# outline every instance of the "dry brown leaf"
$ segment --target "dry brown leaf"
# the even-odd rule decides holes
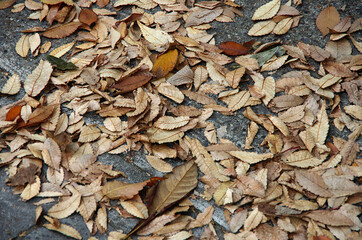
[[[206,127],[205,128],[204,134],[207,139],[210,143],[215,144],[217,143],[216,131],[213,123],[208,123]]]
[[[279,10],[281,3],[281,1],[279,0],[273,0],[259,7],[254,13],[252,17],[252,20],[262,20],[269,19],[275,16]]]
[[[245,221],[247,217],[248,211],[245,209],[241,211],[239,211],[233,215],[229,223],[230,229],[231,231],[235,233],[236,232],[243,226]]]
[[[328,192],[327,186],[324,181],[323,178],[316,173],[308,171],[302,170],[298,171],[296,171],[296,181],[305,189],[319,196],[324,197],[332,197],[333,195],[329,190]]]
[[[44,149],[46,149],[48,151],[52,165],[51,167],[52,167],[57,170],[59,170],[61,162],[61,155],[62,157],[61,151],[56,141],[55,141],[51,138],[47,138],[44,143]]]
[[[125,200],[133,198],[136,194],[137,194],[147,185],[147,181],[142,182],[138,183],[127,183],[119,181],[113,181],[111,182],[107,182],[104,186],[102,190],[104,195],[111,199],[116,199]]]
[[[80,13],[78,18],[80,22],[86,24],[86,25],[90,25],[97,21],[98,17],[96,13],[95,13],[90,9],[81,9]]]
[[[96,225],[100,233],[105,233],[107,230],[107,221],[108,223],[107,215],[107,211],[105,207],[102,207],[98,209],[96,219]]]
[[[246,137],[244,149],[250,149],[252,148],[251,145],[257,133],[259,128],[257,124],[253,121],[251,121],[248,127],[248,132]]]
[[[315,157],[307,150],[300,150],[289,155],[285,161],[284,162],[289,165],[298,167],[302,168],[306,168],[319,165],[324,161]]]
[[[53,69],[51,65],[48,61],[45,61],[41,60],[38,66],[34,69],[32,73],[28,75],[24,83],[24,88],[27,94],[30,96],[34,97],[38,95],[44,88],[47,84],[52,73]]]
[[[183,131],[178,129],[172,130],[165,130],[153,127],[152,127],[148,129],[146,135],[148,136],[151,143],[157,143],[161,144],[163,143],[174,142],[179,140],[184,136],[184,132]]]
[[[230,151],[229,154],[245,162],[250,164],[254,164],[264,160],[269,159],[273,157],[273,155],[274,154],[270,153],[259,154],[255,152],[237,151]]]
[[[166,116],[164,116],[160,118],[154,123],[154,127],[155,127],[166,130],[170,130],[181,127],[189,123],[190,119],[190,118],[186,116],[176,117]]]
[[[42,2],[49,5],[55,5],[63,2],[68,5],[72,5],[74,4],[73,0],[41,0],[41,2]]]
[[[2,95],[3,94],[14,95],[18,93],[20,91],[21,83],[19,75],[15,73],[15,74],[10,77],[1,90]]]
[[[273,77],[269,76],[263,79],[255,78],[254,77],[255,85],[255,86],[262,90],[264,97],[262,97],[262,100],[266,107],[270,101],[271,100],[274,98],[275,94],[275,81]],[[265,66],[264,64],[263,67]]]
[[[178,88],[173,85],[169,83],[161,83],[157,88],[158,92],[163,95],[180,104],[181,103],[182,103],[184,99],[184,95],[183,94]]]
[[[71,42],[67,44],[65,44],[55,49],[50,53],[48,54],[54,56],[58,58],[62,57],[65,54],[69,51],[71,50],[75,43],[76,42]]]
[[[323,145],[327,136],[329,128],[329,121],[328,116],[326,110],[326,104],[324,101],[317,115],[317,121],[313,126],[309,128],[310,131],[313,135],[316,142],[321,144]]]
[[[306,216],[314,220],[322,223],[327,225],[336,226],[353,226],[353,222],[347,217],[339,211],[335,210],[316,210],[307,214]]]
[[[0,2],[0,9],[5,9],[11,7],[15,2],[15,0],[3,0],[1,1]]]
[[[329,87],[333,85],[341,80],[341,77],[337,77],[332,75],[333,74],[327,74],[320,79],[319,80],[319,86],[324,89],[325,88]]]
[[[275,116],[269,116],[270,121],[272,122],[275,127],[281,131],[279,132],[282,132],[284,136],[288,136],[289,134],[289,130],[285,123],[279,118]]]
[[[239,175],[238,178],[238,180],[236,184],[237,186],[243,193],[244,194],[257,197],[264,198],[265,196],[265,186],[259,181],[251,177],[247,176]]]
[[[288,55],[285,55],[274,59],[272,59],[268,61],[262,66],[261,71],[261,72],[266,71],[271,71],[279,69],[282,65],[283,66],[286,61],[288,57]]]
[[[167,173],[172,171],[173,167],[168,163],[159,158],[160,157],[148,155],[147,154],[146,158],[149,164],[158,171],[162,172],[166,172]]]
[[[67,186],[68,190],[72,192],[72,196],[69,198],[65,200],[60,202],[53,206],[48,210],[48,215],[52,217],[60,219],[65,218],[69,216],[75,212],[78,208],[80,204],[81,198],[81,194],[73,187],[69,185]]]
[[[151,204],[149,207],[149,215],[157,215],[163,211],[168,206],[180,200],[186,196],[190,192],[195,188],[198,182],[197,173],[197,168],[193,161],[190,161],[173,169],[173,172],[164,176],[166,179],[160,182],[159,183],[156,190],[155,195]]]
[[[288,32],[292,26],[293,22],[293,18],[289,17],[284,19],[277,24],[273,30],[273,33],[277,35],[282,35]]]
[[[22,35],[22,36],[18,41],[16,44],[16,51],[20,56],[25,58],[27,55],[30,49],[29,36],[27,35]]]
[[[191,83],[193,83],[194,79],[194,74],[191,68],[187,65],[184,67],[175,74],[166,80],[168,82],[176,86],[183,85]]]
[[[241,79],[245,73],[245,67],[241,67],[227,73],[226,76],[226,80],[228,83],[232,88],[236,88],[238,87],[241,80]]]
[[[323,10],[318,16],[316,20],[316,23],[317,27],[321,32],[323,36],[323,37],[329,33],[331,28],[332,29],[333,29],[335,25],[339,23],[340,19],[340,18],[339,14],[336,8],[332,6],[333,7],[328,7]]]
[[[352,48],[350,42],[346,39],[340,39],[342,40],[334,41],[328,41],[326,44],[326,50],[331,53],[331,57],[335,58],[337,62],[339,62],[345,58],[352,54]]]
[[[199,25],[213,21],[216,17],[220,16],[223,11],[224,10],[220,7],[218,7],[216,8],[211,10],[203,8],[194,8],[194,10],[187,18],[185,22],[185,27],[189,27],[197,25]]]
[[[148,72],[144,71],[140,71],[131,76],[125,78],[121,80],[120,81],[120,82],[113,85],[112,87],[113,87],[119,90],[121,94],[124,93],[126,93],[134,90],[144,85],[149,82],[152,78],[152,75]]]
[[[214,211],[214,207],[212,206],[208,206],[210,207],[205,208],[202,213],[198,214],[197,218],[189,224],[187,228],[190,229],[198,227],[201,227],[209,223],[212,219],[212,218]]]
[[[150,42],[149,48],[152,50],[156,50],[165,48],[166,46],[166,50],[169,43],[172,43],[173,41],[172,37],[166,32],[161,30],[150,28],[139,22],[138,23],[138,24],[145,39],[149,42]]]
[[[147,207],[144,203],[140,202],[132,201],[121,201],[121,206],[129,213],[134,216],[139,218],[144,219],[148,218],[148,211]]]
[[[29,37],[29,41],[31,53],[35,56],[37,55],[36,51],[38,47],[39,47],[41,42],[40,35],[37,33],[34,34]]]
[[[190,99],[202,104],[216,104],[216,101],[212,98],[203,93],[199,92],[195,92],[187,90],[182,90],[182,93],[186,95]]]
[[[344,109],[346,113],[359,120],[362,120],[362,107],[357,105],[347,105],[349,106],[345,106]]]
[[[100,137],[101,133],[99,129],[95,126],[91,125],[87,126],[84,126],[81,130],[81,132],[78,141],[81,142],[85,143],[87,142],[91,142],[95,140]]]
[[[266,21],[261,21],[253,25],[253,27],[248,31],[248,35],[251,36],[261,36],[266,35],[272,32],[276,25],[276,23],[272,20],[268,20]]]
[[[249,214],[249,215],[245,221],[244,224],[244,229],[247,231],[249,231],[257,227],[262,221],[264,217],[263,213],[256,208]]]
[[[57,39],[66,37],[70,35],[76,31],[82,24],[83,23],[77,22],[72,22],[52,28],[42,33],[43,36],[49,38],[53,38]]]
[[[27,201],[36,196],[40,191],[41,182],[39,177],[37,176],[35,176],[35,181],[32,183],[28,183],[28,184],[22,192],[20,196],[25,201]]]
[[[218,45],[218,49],[219,47],[223,52],[224,53],[228,55],[237,56],[244,55],[248,53],[249,52],[248,48],[239,43],[231,41],[225,41],[227,42],[222,42],[222,43]]]
[[[350,35],[349,35],[354,45],[359,52],[362,53],[362,42],[359,42],[356,40]]]
[[[192,140],[192,144],[191,147],[192,153],[196,158],[195,162],[196,162],[201,171],[205,174],[211,175],[212,176],[223,182],[229,181],[229,177],[226,176],[220,173],[224,170],[223,169],[218,163],[213,160],[210,154],[200,142],[200,141],[195,138],[195,139]]]
[[[198,90],[202,83],[203,83],[207,80],[208,76],[208,72],[204,66],[199,66],[195,69],[194,76],[194,85],[196,90]]]
[[[221,99],[228,104],[228,108],[232,111],[236,111],[245,106],[246,106],[248,99],[249,101],[250,96],[250,92],[248,91],[240,91],[238,93],[228,97],[224,99],[225,98]]]
[[[54,224],[44,224],[44,228],[45,227],[50,230],[56,231],[64,235],[71,237],[75,239],[77,239],[81,240],[82,238],[82,237],[78,231],[74,228],[68,225],[62,223],[61,222],[59,226]]]

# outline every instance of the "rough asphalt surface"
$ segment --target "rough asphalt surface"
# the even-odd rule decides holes
[[[316,27],[315,22],[318,15],[328,4],[328,0],[303,0],[303,4],[297,7],[303,16],[298,27],[291,29],[286,35],[278,36],[271,35],[260,37],[250,37],[246,34],[253,24],[251,17],[256,9],[270,0],[245,1],[237,0],[235,2],[243,6],[242,10],[244,17],[237,16],[234,23],[213,23],[213,28],[209,32],[215,33],[216,43],[230,40],[239,42],[248,41],[253,39],[264,43],[279,39],[285,44],[295,45],[299,42],[316,45],[324,48],[325,44],[329,37],[324,38]],[[7,177],[6,166],[0,170],[0,239],[71,239],[61,234],[35,225],[35,211],[36,207],[33,203],[39,201],[39,198],[35,198],[25,203],[21,200],[19,195],[14,195],[11,188],[4,184]],[[19,13],[12,13],[10,9],[0,10],[0,89],[8,78],[5,74],[18,74],[23,82],[28,74],[37,66],[40,60],[46,58],[44,53],[35,58],[29,55],[25,58],[20,57],[15,51],[15,44],[22,35],[21,30],[36,26],[48,27],[47,23],[26,19],[32,11],[25,9]],[[125,172],[128,177],[125,181],[134,182],[144,181],[151,176],[162,176],[162,174],[153,169],[147,162],[141,151],[133,154],[115,155],[102,154],[98,159],[106,164],[113,164],[114,168]],[[235,117],[225,116],[215,112],[210,120],[214,122],[216,129],[222,127],[227,129],[224,137],[232,141],[239,147],[243,147],[249,121],[243,117],[242,110],[236,112]],[[337,8],[342,18],[350,15],[355,19],[361,17],[362,7],[362,0],[336,0],[330,1],[330,5]],[[108,231],[122,230],[127,232],[137,223],[135,219],[122,219],[117,212],[110,210],[108,216],[109,220]],[[84,239],[88,239],[90,235],[81,216],[76,213],[62,221],[78,230]],[[213,218],[218,234],[228,228],[222,209],[216,206]],[[22,89],[18,95],[11,97],[0,95],[0,107],[11,103],[23,97],[25,93]],[[52,49],[74,40],[76,36],[72,34],[69,38],[52,41]],[[200,199],[193,202],[197,210],[201,211],[212,203]],[[252,146],[259,146],[267,132],[261,128]],[[333,135],[345,138],[349,135],[348,129],[343,132],[332,129],[329,136]],[[193,130],[191,135],[199,138],[205,146],[206,140],[201,131]],[[282,74],[290,70],[288,67],[284,67],[273,74],[275,80]],[[99,123],[100,119],[94,115],[88,115],[86,121],[90,123]],[[130,8],[118,12],[117,19],[121,19],[128,15]],[[258,113],[267,113],[265,108],[260,105],[252,108]],[[195,239],[202,233],[202,228],[194,231]],[[347,102],[347,94],[341,94],[343,104]],[[42,205],[45,211],[51,207],[54,203]],[[97,235],[97,239],[106,239],[108,235]],[[361,31],[355,35],[355,39],[361,38]],[[202,190],[201,182],[196,190]],[[127,161],[131,156],[133,164]],[[178,165],[177,160],[170,164]],[[287,0],[282,0],[282,4],[286,4]],[[263,151],[263,148],[255,148],[259,151]],[[42,39],[42,44],[47,39]],[[112,9],[111,4],[107,8]],[[16,1],[20,3],[25,1]]]

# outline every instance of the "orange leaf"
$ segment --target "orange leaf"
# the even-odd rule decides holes
[[[68,36],[75,32],[82,24],[83,23],[77,22],[71,22],[51,29],[41,34],[45,37],[50,38],[63,38]]]
[[[244,55],[248,53],[248,48],[247,48],[241,44],[236,42],[231,41],[227,41],[222,43],[218,46],[223,52],[224,53],[228,55],[235,56]]]
[[[108,6],[109,0],[97,0],[96,4],[101,8],[104,8],[107,4]]]
[[[313,236],[313,240],[332,240],[328,237],[323,235],[321,236]]]
[[[93,23],[97,21],[98,17],[96,13],[95,13],[90,9],[82,9],[80,12],[79,17],[79,21],[87,25],[91,25]]]
[[[160,181],[167,179],[168,178],[162,177],[153,177],[149,179],[147,183],[147,186],[151,187],[155,185]]]
[[[22,106],[18,105],[13,107],[7,112],[6,117],[6,121],[12,121],[16,119],[20,114],[21,112]]]
[[[160,78],[164,77],[171,71],[172,71],[175,66],[177,62],[178,57],[178,53],[177,49],[173,49],[175,50],[170,50],[164,54],[160,55],[156,60],[154,63],[154,65],[152,71],[154,75],[158,78]]]
[[[339,23],[340,19],[340,16],[336,8],[334,7],[327,7],[319,14],[316,20],[316,23],[317,27],[321,32],[323,36],[327,35],[334,26]]]
[[[141,71],[131,76],[125,78],[118,83],[113,85],[113,87],[121,91],[120,92],[120,93],[124,93],[132,91],[144,85],[152,79],[152,75],[149,72]]]

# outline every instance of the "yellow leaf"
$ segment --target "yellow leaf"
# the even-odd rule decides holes
[[[170,50],[167,52],[159,56],[154,63],[153,67],[152,72],[157,78],[161,78],[166,76],[170,71],[172,71],[175,66],[177,62],[178,57],[178,53],[177,49],[173,49],[175,50]]]

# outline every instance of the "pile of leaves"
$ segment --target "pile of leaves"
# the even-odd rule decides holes
[[[16,45],[16,52],[23,57],[47,53],[51,47],[51,40],[41,44],[41,39],[59,39],[77,33],[76,41],[59,47],[50,52],[27,77],[23,84],[26,95],[19,101],[1,108],[0,115],[1,140],[0,167],[6,166],[9,177],[7,182],[24,201],[37,198],[36,222],[41,217],[49,221],[42,226],[80,240],[79,231],[59,220],[76,213],[82,216],[91,234],[107,232],[107,210],[116,209],[123,218],[135,217],[141,219],[134,231],[144,239],[187,239],[193,236],[192,229],[205,227],[199,239],[218,239],[212,220],[214,206],[210,206],[194,218],[190,214],[193,205],[187,195],[194,199],[202,198],[223,207],[227,223],[222,236],[226,239],[361,239],[360,205],[362,188],[360,182],[362,161],[356,158],[360,148],[357,142],[362,130],[361,78],[358,74],[362,67],[362,55],[352,55],[352,45],[361,53],[362,45],[351,35],[362,29],[362,19],[340,18],[336,7],[326,7],[315,22],[323,35],[332,34],[324,49],[300,42],[297,46],[285,45],[280,41],[265,43],[251,41],[244,43],[224,42],[217,46],[212,34],[207,33],[212,21],[233,22],[236,14],[242,16],[238,5],[232,1],[134,0],[119,0],[112,5],[117,10],[132,4],[132,13],[124,19],[115,19],[116,12],[105,9],[108,0],[82,0],[75,3],[71,0],[27,0],[13,6],[12,12],[19,12],[25,7],[34,11],[28,18],[46,20],[52,26],[46,29],[36,27],[26,30]],[[303,2],[298,0],[281,5],[281,0],[273,0],[257,9],[252,18],[256,23],[249,31],[250,37],[271,34],[281,35],[298,26],[301,15],[296,7]],[[146,159],[153,168],[167,174],[161,178],[154,177],[144,182],[132,183],[112,179],[128,175],[96,160],[103,153],[116,154],[142,150],[146,151]],[[209,119],[215,110],[231,118],[239,115],[249,119],[248,133],[242,150],[224,136]],[[1,90],[2,94],[16,95],[22,86],[19,76],[14,73]],[[85,124],[84,114],[93,112],[103,118],[103,125]],[[331,125],[340,131],[347,128],[350,132],[347,140],[333,135],[326,141]],[[196,138],[191,138],[189,134],[194,129],[203,129],[209,145],[205,146]],[[260,127],[269,131],[260,147],[252,143]],[[275,79],[272,72],[288,64],[293,70]],[[120,231],[113,231],[109,233],[109,239],[119,239],[130,236]],[[271,114],[256,113],[252,106],[263,105],[269,109]],[[0,1],[0,9],[12,6],[15,0]],[[341,106],[341,92],[347,92],[349,103]],[[40,205],[58,200],[46,213]],[[163,9],[152,14],[144,10],[156,7]],[[179,166],[173,168],[168,159],[177,159]],[[202,192],[192,191],[201,182]],[[191,101],[197,102],[201,108],[191,107]],[[71,51],[68,61],[60,58]],[[100,7],[89,9],[94,2]],[[266,78],[261,72],[270,72]]]

